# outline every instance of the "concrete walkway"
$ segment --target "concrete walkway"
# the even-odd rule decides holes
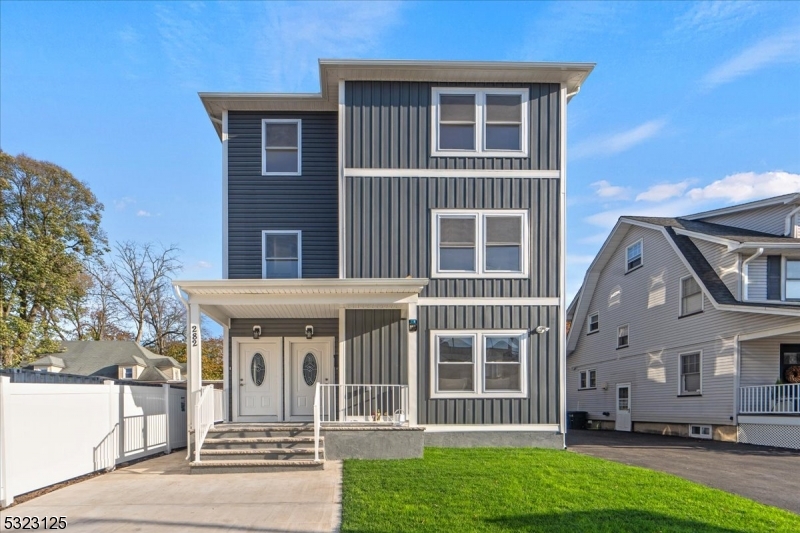
[[[669,473],[712,487],[740,495],[765,504],[786,509],[800,515],[800,455],[800,451],[732,443],[667,436],[609,431],[588,431],[570,430],[567,435],[567,445],[570,450],[589,455]]]
[[[268,473],[190,475],[184,451],[146,461],[60,489],[2,511],[2,516],[66,516],[68,524],[67,530],[76,533],[168,532],[299,532],[330,532],[338,529],[341,506],[341,462],[328,461],[324,471]]]

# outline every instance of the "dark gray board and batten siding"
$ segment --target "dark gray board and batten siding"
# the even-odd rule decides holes
[[[346,179],[345,264],[347,278],[431,278],[421,297],[558,297],[560,269],[559,269],[559,201],[560,179],[352,177]],[[431,278],[432,209],[528,209],[530,232],[529,232],[529,277],[524,279],[461,278]]]
[[[370,81],[345,82],[345,167],[350,168],[468,169],[539,170],[555,170],[559,169],[560,153],[559,145],[560,111],[559,84],[449,83]],[[527,158],[469,157],[431,157],[431,108],[432,88],[445,86],[458,87],[521,87],[529,89],[529,133],[530,152]]]
[[[302,278],[325,278],[338,277],[338,118],[336,112],[291,112],[249,113],[231,111],[229,115],[228,169],[228,274],[230,279],[258,279],[262,277],[261,230],[302,230]],[[262,118],[298,118],[302,120],[302,176],[262,176]]]
[[[558,329],[559,307],[505,306],[422,306],[418,308],[419,331],[418,336],[419,361],[417,371],[418,403],[418,423],[422,425],[442,424],[559,424],[559,394],[560,386],[558,356]],[[492,399],[430,399],[432,374],[430,362],[431,354],[430,330],[492,329],[524,329],[530,331],[540,325],[550,326],[550,331],[541,335],[531,334],[528,340],[528,398]]]

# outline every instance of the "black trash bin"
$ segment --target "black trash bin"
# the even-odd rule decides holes
[[[588,412],[582,411],[571,411],[567,413],[568,421],[567,419],[567,428],[570,429],[584,430],[587,429],[588,417]]]

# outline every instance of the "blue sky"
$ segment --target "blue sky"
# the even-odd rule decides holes
[[[197,91],[314,92],[319,90],[317,58],[451,59],[596,62],[597,67],[569,107],[568,154],[568,298],[575,294],[590,261],[620,214],[679,215],[800,190],[800,2],[672,2],[398,3],[0,2],[0,149],[58,163],[86,182],[105,205],[104,226],[111,242],[129,239],[178,244],[185,267],[182,278],[218,278],[221,274],[221,146],[197,96]]]

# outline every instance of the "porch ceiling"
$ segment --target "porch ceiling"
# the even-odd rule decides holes
[[[359,309],[403,308],[417,301],[419,292],[428,284],[428,279],[405,278],[401,279],[334,279],[244,280],[176,281],[173,284],[177,291],[185,294],[189,304],[199,304],[202,313],[223,324],[230,318],[336,318],[340,308]]]

